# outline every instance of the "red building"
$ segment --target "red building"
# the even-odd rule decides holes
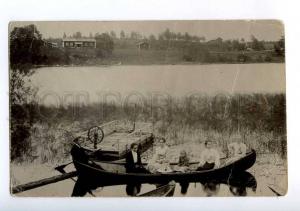
[[[96,48],[96,40],[93,38],[63,38],[62,43],[62,47],[65,48]]]

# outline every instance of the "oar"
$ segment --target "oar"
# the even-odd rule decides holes
[[[269,186],[267,187],[277,196],[281,196],[283,195],[279,193],[271,187]]]
[[[62,174],[68,173],[63,169],[66,167],[66,166],[74,162],[69,162],[69,163],[58,166],[54,168],[56,170]],[[75,182],[77,181],[75,179],[71,177],[70,179],[71,179]]]
[[[14,194],[28,190],[32,189],[46,185],[53,183],[54,183],[77,176],[77,172],[75,171],[61,175],[55,176],[32,182],[26,184],[20,185],[13,187],[12,188],[12,193]]]
[[[71,162],[58,166],[54,168],[56,170],[60,172],[61,173],[65,173],[64,168],[74,162],[72,160]]]
[[[70,162],[66,164],[61,165],[54,168],[54,169],[63,174],[64,174],[68,173],[64,170],[65,167],[72,163],[74,163],[72,162],[74,161]],[[91,196],[95,197],[95,195],[90,191],[92,190],[88,190],[88,192]],[[73,178],[71,176],[70,180],[71,178],[74,182],[78,182]]]

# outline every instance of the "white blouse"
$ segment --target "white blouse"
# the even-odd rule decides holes
[[[154,160],[156,161],[161,159],[165,159],[167,155],[167,152],[169,148],[166,146],[162,147],[158,146],[155,150]]]
[[[201,154],[200,157],[200,159],[199,166],[203,166],[206,162],[209,163],[214,163],[216,167],[219,167],[220,165],[220,156],[219,152],[215,149],[204,149]]]

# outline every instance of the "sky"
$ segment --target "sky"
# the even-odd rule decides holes
[[[11,30],[16,26],[22,26],[34,23],[44,38],[61,38],[65,32],[68,37],[78,31],[87,36],[90,34],[109,32],[114,30],[118,37],[122,29],[126,34],[130,34],[131,31],[139,32],[142,36],[148,36],[151,34],[157,35],[168,28],[173,32],[179,32],[183,33],[187,32],[191,35],[204,36],[208,40],[215,39],[219,37],[223,39],[239,39],[243,38],[248,41],[253,34],[258,40],[274,41],[279,40],[284,34],[284,26],[280,21],[274,20],[257,20],[253,21],[239,20],[204,20],[200,21],[76,21],[54,21],[50,22],[42,21],[28,22],[30,21],[22,22],[11,22],[9,28]]]

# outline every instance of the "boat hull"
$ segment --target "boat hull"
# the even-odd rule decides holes
[[[202,171],[195,171],[183,173],[179,172],[171,173],[158,173],[152,174],[138,173],[128,173],[112,172],[104,170],[101,166],[91,162],[88,159],[84,160],[78,160],[73,157],[74,164],[78,172],[80,178],[90,182],[97,186],[101,186],[101,184],[110,184],[114,185],[118,184],[139,183],[166,183],[172,180],[179,182],[194,182],[210,180],[214,179],[217,180],[224,178],[228,178],[230,175],[245,171],[255,164],[256,158],[256,153],[253,149],[252,151],[242,158],[230,164],[225,165],[217,169],[208,170]]]

